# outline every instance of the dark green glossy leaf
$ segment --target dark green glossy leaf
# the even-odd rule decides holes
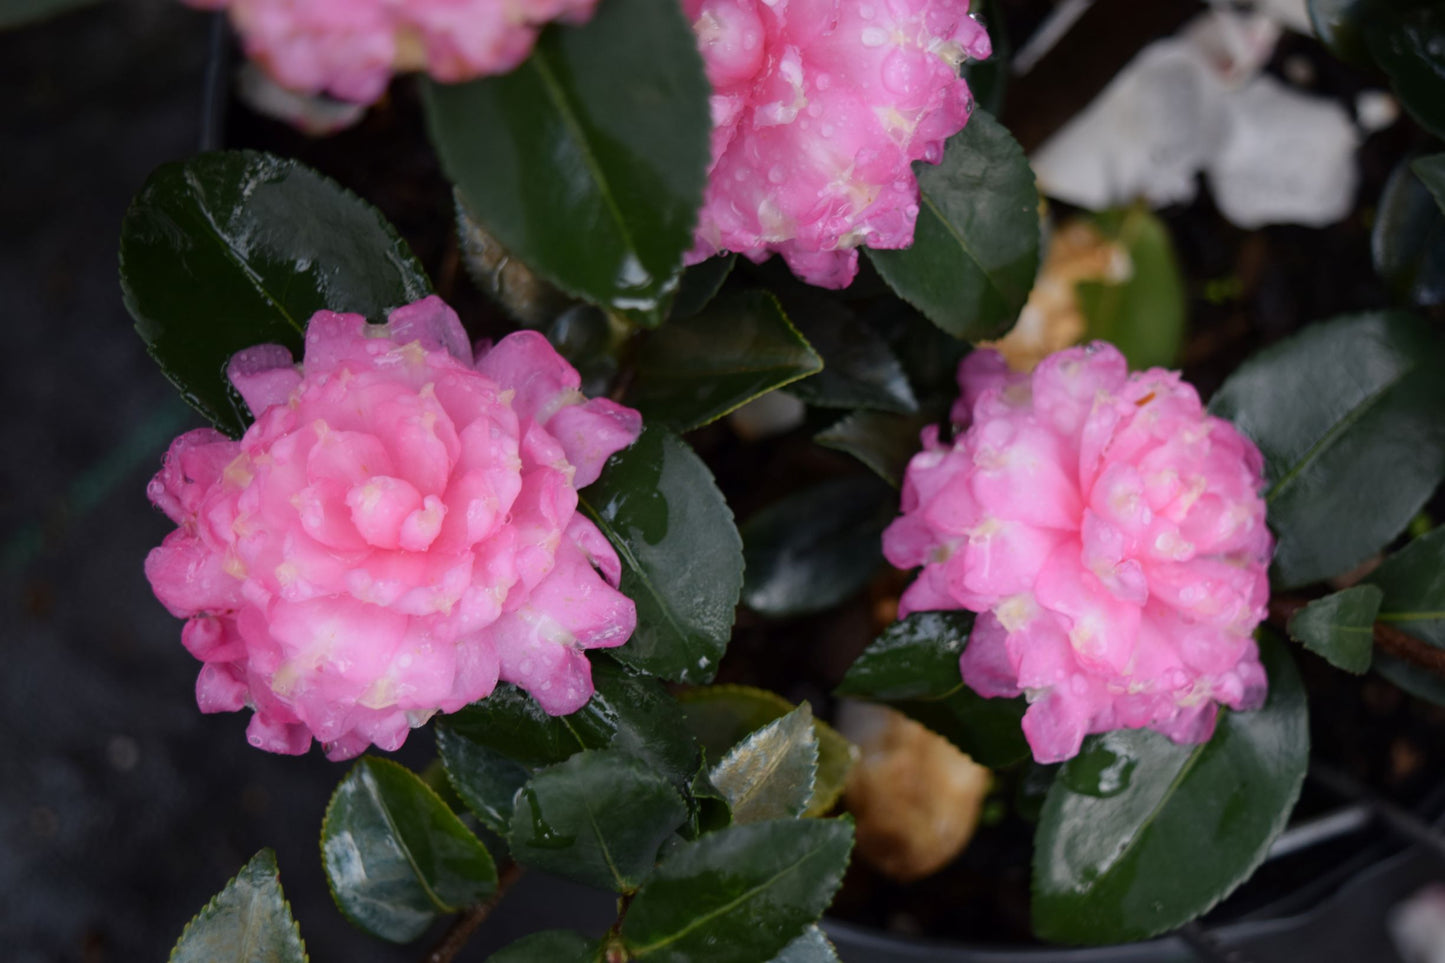
[[[1047,797],[1035,839],[1033,918],[1035,933],[1048,940],[1073,943],[1111,943],[1141,939],[1175,928],[1207,911],[1253,873],[1289,817],[1307,769],[1309,744],[1306,703],[1299,678],[1282,643],[1271,635],[1261,640],[1261,654],[1270,679],[1270,695],[1264,708],[1248,713],[1222,712],[1214,737],[1202,746],[1182,746],[1151,730],[1121,730],[1087,739],[1081,754],[1063,765]]]
[[[681,846],[666,858],[632,902],[620,933],[633,957],[653,963],[753,963],[771,958],[798,937],[830,902],[841,881],[852,846],[852,824],[845,820],[785,820],[730,827]]]
[[[1367,579],[1368,583],[1378,587],[1384,594],[1377,619],[1436,646],[1445,648],[1445,525],[1416,539],[1400,551],[1388,557]]]
[[[305,963],[307,955],[296,924],[282,891],[274,852],[264,848],[188,923],[171,953],[169,963]]]
[[[120,245],[120,275],[125,304],[150,352],[189,403],[224,431],[238,436],[251,419],[246,407],[225,381],[225,365],[236,351],[262,343],[285,344],[299,360],[305,324],[318,309],[360,313],[381,321],[390,309],[430,294],[430,283],[404,242],[374,208],[330,180],[295,162],[260,153],[227,151],[204,154],[156,169],[132,203],[123,221]]]
[[[711,771],[710,780],[727,798],[734,822],[740,824],[800,816],[813,798],[819,759],[819,747],[810,706],[805,702],[787,714],[755,731],[732,748]]]
[[[516,794],[530,778],[530,770],[502,752],[468,738],[452,727],[438,724],[436,728],[438,751],[451,785],[470,811],[486,826],[494,832],[504,835],[510,823]]]
[[[1422,305],[1445,304],[1445,215],[1436,196],[1415,173],[1409,161],[1402,161],[1391,175],[1381,198],[1371,237],[1371,247],[1376,269],[1397,299]]]
[[[1445,153],[1418,158],[1412,162],[1411,168],[1414,173],[1431,193],[1440,209],[1445,213]]]
[[[730,274],[736,261],[736,254],[727,254],[715,256],[685,269],[681,277],[677,293],[670,308],[669,318],[674,319],[688,318],[702,311],[717,295]]]
[[[696,688],[680,694],[679,698],[689,729],[703,747],[708,758],[720,758],[750,734],[794,710],[793,705],[774,692],[740,685],[722,685]],[[804,815],[819,816],[830,810],[841,794],[857,752],[851,743],[829,725],[814,717],[813,724],[819,748],[818,765],[814,792]]]
[[[532,934],[512,943],[489,957],[487,963],[591,963],[600,959],[602,948],[600,943],[569,930],[550,930]]]
[[[1366,65],[1370,60],[1363,33],[1363,23],[1369,0],[1308,0],[1309,15],[1316,35],[1332,53],[1341,59],[1357,65]]]
[[[1374,5],[1362,19],[1366,44],[1376,63],[1389,77],[1394,91],[1408,112],[1425,128],[1437,137],[1445,138],[1445,8],[1428,0],[1398,0],[1393,3]]]
[[[895,489],[900,488],[909,461],[920,449],[919,433],[929,420],[925,415],[902,415],[876,411],[855,411],[813,437],[818,444],[852,455]]]
[[[828,480],[788,496],[753,516],[741,529],[744,544],[745,576],[742,600],[755,611],[772,616],[794,616],[824,610],[845,599],[866,584],[882,562],[880,535],[896,514],[893,491],[872,476]]]
[[[1030,750],[1020,725],[1028,704],[1024,698],[984,698],[960,683],[953,693],[937,699],[908,699],[888,702],[894,708],[947,739],[976,762],[991,769],[1007,768],[1029,757]]]
[[[616,659],[638,669],[677,682],[704,683],[711,680],[729,640],[743,577],[742,545],[730,511],[707,467],[683,441],[663,429],[646,427],[636,444],[612,457],[598,481],[581,493],[581,505],[617,549],[623,565],[621,590],[637,604],[638,626],[630,641],[611,652]]]
[[[807,928],[802,935],[791,943],[773,959],[772,963],[840,963],[835,949],[819,927],[815,924]]]
[[[584,27],[548,27],[529,58],[513,72],[457,85],[427,83],[425,93],[430,131],[446,169],[480,223],[512,253],[561,288],[654,326],[660,321],[674,292],[701,204],[709,155],[709,89],[692,30],[679,7],[640,0],[609,0]]]
[[[322,860],[336,904],[352,923],[376,937],[403,943],[419,937],[435,919],[483,899],[494,890],[497,878],[494,864],[485,847],[436,794],[413,773],[397,763],[374,757],[363,757],[339,783],[328,806],[321,835]]]
[[[1124,353],[1132,369],[1140,370],[1152,367],[1174,367],[1182,344],[1186,319],[1185,290],[1167,227],[1145,207],[1140,205],[1103,214],[1094,220],[1105,237],[1121,246],[1131,264],[1128,277],[1116,283],[1109,281],[1085,281],[1076,286],[1080,307],[1087,322],[1087,338],[1110,341]]]
[[[1357,674],[1364,674],[1371,666],[1374,624],[1384,594],[1378,587],[1371,585],[1358,585],[1311,602],[1291,617],[1287,627],[1289,636],[1342,670]]]
[[[867,250],[870,258],[891,288],[941,328],[959,339],[977,340],[1000,336],[1011,327],[1028,297],[1039,263],[1038,195],[1033,174],[1022,151],[1007,130],[983,110],[974,112],[964,130],[949,140],[940,165],[915,164],[922,196],[913,245],[906,250]]]
[[[959,660],[974,623],[974,613],[963,611],[935,611],[915,613],[887,628],[855,661],[836,690],[836,694],[886,700],[943,698],[955,692],[961,684]]]
[[[621,893],[633,892],[650,873],[661,845],[684,823],[688,814],[686,805],[668,780],[635,757],[620,751],[586,751],[536,774],[517,798],[508,839],[514,858],[521,863],[591,885]]]
[[[1445,357],[1438,335],[1420,319],[1404,313],[1378,312],[1345,317],[1312,326],[1244,361],[1214,397],[1210,410],[1231,420],[1259,446],[1265,457],[1269,522],[1278,537],[1274,574],[1281,587],[1302,585],[1348,571],[1396,536],[1419,510],[1445,474],[1445,379],[1439,376]]]
[[[947,334],[918,311],[898,298],[878,298],[863,310],[864,320],[882,336],[904,368],[922,411],[934,410],[934,421],[946,412],[958,395],[957,372],[960,362],[971,349],[969,344]]]
[[[693,839],[705,833],[720,829],[730,824],[733,819],[726,795],[711,782],[707,760],[704,754],[696,774],[687,789],[692,817],[683,834],[687,839]]]
[[[881,336],[840,302],[808,292],[795,292],[782,296],[782,303],[790,319],[824,361],[822,371],[788,386],[788,392],[809,404],[820,407],[862,408],[905,413],[916,411],[917,403],[903,367]]]
[[[692,778],[698,764],[699,750],[686,732],[680,707],[658,680],[640,675],[604,657],[593,657],[594,695],[582,708],[568,716],[550,716],[522,689],[507,683],[500,684],[490,696],[438,721],[444,761],[452,744],[459,741],[489,750],[529,770],[558,763],[583,750],[617,749],[635,756],[680,786]]]
[[[695,316],[676,319],[647,337],[636,359],[634,380],[625,401],[642,412],[646,421],[684,432],[705,425],[763,394],[820,370],[823,362],[789,320],[775,297],[765,291],[746,291],[720,297]]]

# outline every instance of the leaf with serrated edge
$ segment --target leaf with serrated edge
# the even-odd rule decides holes
[[[235,352],[264,342],[288,346],[299,361],[305,325],[317,309],[359,313],[383,321],[388,310],[426,296],[431,290],[427,277],[403,240],[376,209],[326,177],[294,161],[251,151],[212,152],[157,168],[134,199],[122,223],[119,271],[125,304],[148,351],[186,400],[222,430],[239,437],[251,415],[225,379],[226,364]]]
[[[887,700],[942,698],[957,690],[962,683],[959,661],[973,627],[974,614],[966,611],[931,611],[914,613],[888,627],[851,665],[835,694]]]
[[[780,820],[726,828],[679,847],[660,864],[651,880],[637,894],[622,925],[621,935],[632,957],[652,963],[755,963],[781,951],[821,914],[838,888],[852,848],[852,823],[845,818],[837,820]]]
[[[742,545],[730,510],[709,470],[685,442],[661,428],[645,427],[637,443],[610,458],[599,480],[579,494],[580,505],[617,550],[622,564],[621,591],[637,604],[637,628],[626,644],[610,651],[615,659],[637,669],[675,682],[706,683],[712,679],[729,640],[743,580]]]
[[[608,750],[589,750],[537,773],[517,797],[508,838],[513,856],[518,862],[618,893],[632,892],[650,873],[660,847],[687,818],[687,806],[666,778],[629,754]]]
[[[602,947],[600,943],[568,930],[549,930],[532,934],[514,942],[488,957],[487,963],[592,963],[600,957]]]
[[[899,250],[866,249],[870,259],[893,290],[953,337],[975,340],[998,337],[1010,328],[1027,300],[1039,263],[1039,198],[1033,173],[1022,150],[1005,128],[983,110],[976,110],[963,130],[949,139],[939,165],[918,162],[915,167],[921,191],[921,206],[911,247]]]
[[[437,918],[489,896],[496,886],[495,865],[483,844],[421,779],[398,763],[375,757],[363,757],[337,786],[326,811],[321,838],[322,862],[336,903],[346,917],[368,933],[397,943],[417,938]]]
[[[809,704],[804,702],[788,714],[756,731],[732,748],[710,772],[711,782],[727,796],[735,825],[801,815],[813,794],[818,765],[818,741],[812,724],[813,718]]]
[[[791,942],[771,963],[840,963],[836,950],[819,927],[815,924],[807,928],[802,936]]]
[[[438,726],[436,732],[438,751],[450,783],[470,811],[493,832],[504,834],[510,824],[515,795],[530,778],[529,770],[500,751],[467,738],[454,728]]]
[[[1372,658],[1374,623],[1385,593],[1375,585],[1358,585],[1311,602],[1290,617],[1287,628],[1290,637],[1338,668],[1359,675],[1369,670]]]
[[[790,320],[774,296],[766,291],[746,291],[720,296],[695,316],[673,320],[645,338],[635,360],[635,372],[625,402],[643,413],[645,421],[684,432],[706,425],[764,394],[822,370],[823,361]]]
[[[168,963],[304,963],[308,958],[298,928],[282,892],[274,852],[264,848],[189,922],[171,953]]]
[[[1297,798],[1308,765],[1309,741],[1305,693],[1283,642],[1265,632],[1260,650],[1271,689],[1265,707],[1252,712],[1223,711],[1211,741],[1199,746],[1179,745],[1148,729],[1120,730],[1087,739],[1080,754],[1062,766],[1047,796],[1035,839],[1033,886],[1034,933],[1051,941],[1098,944],[1134,941],[1173,929],[1208,911],[1252,874],[1285,824]]]
[[[1268,521],[1278,537],[1274,566],[1275,580],[1284,589],[1345,573],[1397,536],[1445,477],[1445,380],[1439,376],[1445,360],[1440,335],[1422,320],[1400,312],[1377,312],[1337,318],[1308,328],[1255,354],[1241,365],[1214,396],[1209,410],[1230,420],[1260,447],[1266,462]]]

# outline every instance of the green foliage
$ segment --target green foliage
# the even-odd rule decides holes
[[[647,337],[637,355],[634,379],[625,401],[642,412],[647,423],[689,432],[729,413],[758,396],[822,370],[823,361],[791,323],[774,296],[764,291],[748,291],[719,297],[697,314],[673,320]]]
[[[669,319],[688,318],[703,310],[719,292],[731,273],[736,261],[736,254],[718,255],[688,267],[683,271],[677,292],[670,307]]]
[[[814,794],[819,758],[819,745],[810,706],[806,703],[757,730],[729,750],[710,773],[711,783],[725,794],[734,823],[741,824],[803,815]]]
[[[512,854],[520,863],[619,893],[632,893],[650,873],[660,847],[687,819],[688,808],[668,780],[630,753],[588,750],[537,773],[518,795],[508,837]]]
[[[1363,19],[1370,0],[1308,0],[1309,13],[1316,35],[1337,57],[1360,66],[1370,61],[1363,34]]]
[[[814,925],[807,927],[802,936],[791,942],[771,963],[840,963],[836,950],[818,926]]]
[[[674,849],[637,894],[622,925],[621,936],[632,957],[652,963],[689,963],[701,959],[712,963],[754,963],[771,958],[801,935],[826,907],[840,883],[852,846],[852,824],[845,820],[801,820],[787,819],[726,828]]]
[[[1104,213],[1094,220],[1106,238],[1120,245],[1129,260],[1129,275],[1119,280],[1085,281],[1077,286],[1079,302],[1087,323],[1087,338],[1110,341],[1123,352],[1133,370],[1174,366],[1180,350],[1186,323],[1186,302],[1184,286],[1167,227],[1143,205]]]
[[[564,930],[550,930],[532,934],[512,943],[489,957],[487,963],[593,963],[600,959],[602,946],[596,941],[588,939],[575,932]]]
[[[264,848],[188,923],[170,955],[169,963],[305,963],[307,956],[297,926],[282,892],[274,852]]]
[[[430,294],[430,283],[406,245],[378,211],[332,181],[295,162],[248,150],[206,153],[158,168],[135,197],[123,221],[120,244],[120,276],[125,303],[149,352],[188,402],[222,431],[239,437],[251,415],[225,379],[226,364],[235,352],[264,342],[288,346],[299,361],[305,325],[318,309],[359,313],[381,322],[389,310]]]
[[[1354,674],[1364,674],[1370,667],[1373,651],[1373,627],[1385,593],[1375,585],[1358,585],[1311,602],[1291,617],[1288,624],[1288,634],[1293,639],[1327,660],[1336,667]]]
[[[1038,195],[1033,174],[1021,149],[1006,129],[984,111],[976,110],[964,130],[949,140],[940,165],[915,164],[922,195],[913,246],[900,250],[867,250],[871,261],[891,287],[938,326],[956,338],[975,340],[996,337],[1009,330],[1026,301],[1039,265]]]
[[[1360,20],[1369,54],[1390,79],[1392,88],[1406,109],[1424,128],[1437,137],[1445,139],[1445,9],[1431,0],[1381,0],[1368,6]]]
[[[704,683],[712,679],[729,640],[743,577],[742,545],[730,511],[707,467],[682,440],[662,429],[648,427],[634,445],[612,457],[598,480],[581,494],[581,506],[616,548],[623,564],[621,591],[636,602],[638,626],[630,640],[613,655],[631,667],[677,682]]]
[[[1385,594],[1376,620],[1396,628],[1439,648],[1445,648],[1445,526],[1428,532],[1385,560],[1367,579],[1368,583],[1378,587]],[[1389,680],[1417,697],[1445,706],[1445,682],[1429,671],[1405,661],[1377,652],[1373,667]]]
[[[584,27],[548,27],[530,57],[514,72],[456,85],[427,83],[425,93],[431,135],[447,171],[484,228],[528,266],[563,289],[651,326],[662,321],[675,291],[701,203],[709,154],[708,86],[693,32],[678,7],[638,0],[609,0]]]
[[[802,490],[766,507],[741,527],[746,568],[742,599],[753,610],[771,616],[794,616],[824,610],[851,596],[871,578],[882,562],[880,535],[897,512],[892,490],[871,476],[834,478]]]
[[[1445,190],[1445,173],[1425,165],[1423,171],[1442,178],[1434,189],[1428,186],[1412,164],[1407,160],[1401,162],[1392,174],[1381,197],[1371,237],[1371,247],[1376,269],[1397,299],[1407,303],[1430,305],[1445,303],[1445,212],[1441,206]]]
[[[1278,537],[1274,573],[1281,587],[1302,585],[1346,572],[1393,539],[1418,512],[1445,474],[1445,380],[1438,376],[1445,358],[1439,334],[1421,320],[1404,313],[1378,312],[1344,317],[1313,326],[1254,355],[1237,369],[1212,400],[1212,412],[1230,419],[1259,446],[1265,457],[1269,522]]]
[[[348,919],[365,932],[395,942],[407,942],[420,936],[434,920],[489,896],[498,881],[492,858],[481,842],[420,778],[394,761],[364,756],[339,783],[328,806],[321,834],[322,862],[337,905]]]
[[[916,411],[917,403],[906,373],[886,341],[869,325],[838,301],[811,293],[793,292],[781,296],[789,318],[823,360],[823,370],[789,386],[788,392],[814,407],[855,408],[906,413]]]
[[[1223,711],[1213,738],[1201,746],[1178,745],[1151,730],[1120,730],[1087,739],[1082,753],[1062,766],[1046,799],[1035,839],[1033,917],[1035,933],[1046,939],[1072,943],[1109,943],[1142,939],[1176,928],[1207,911],[1251,875],[1288,819],[1307,769],[1309,742],[1304,691],[1286,650],[1272,635],[1264,637],[1260,651],[1270,679],[1269,699],[1261,710],[1241,713]]]
[[[697,688],[681,694],[680,700],[689,728],[709,758],[721,759],[750,734],[794,711],[794,706],[773,692],[744,686],[722,685]],[[812,722],[818,746],[818,763],[814,791],[804,815],[819,816],[830,810],[840,795],[855,757],[855,748],[832,727],[814,717]]]
[[[844,452],[857,459],[895,489],[900,489],[909,459],[920,449],[919,434],[928,421],[926,415],[900,415],[887,412],[858,410],[852,413],[815,435],[814,440],[822,446]]]

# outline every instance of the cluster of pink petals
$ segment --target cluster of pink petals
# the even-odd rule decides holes
[[[939,162],[946,139],[963,128],[973,108],[972,96],[958,69],[965,58],[987,58],[991,48],[985,29],[968,15],[969,0],[683,0],[683,7],[694,26],[712,87],[712,166],[690,264],[722,251],[735,251],[759,262],[774,252],[781,254],[795,274],[811,284],[834,288],[846,287],[857,273],[857,247],[902,248],[912,244],[920,194],[911,161]]]
[[[347,101],[370,104],[382,95],[394,70],[422,69],[442,82],[456,82],[511,71],[527,57],[543,24],[556,19],[578,24],[590,18],[598,0],[185,0],[195,7],[227,10],[249,57],[261,64],[281,86],[300,93],[329,95]]]
[[[960,662],[964,682],[984,697],[1028,696],[1024,730],[1037,761],[1058,762],[1077,754],[1085,734],[1148,726],[1183,744],[1206,741],[1213,732],[1219,703],[1242,710],[1262,705],[1267,683],[1252,633],[1266,613],[1272,540],[1265,524],[1261,454],[1230,424],[1205,412],[1195,391],[1173,372],[1154,369],[1130,375],[1122,354],[1104,342],[1054,353],[1030,375],[1011,374],[995,351],[975,351],[960,366],[961,399],[952,412],[959,436],[947,445],[931,427],[907,471],[900,516],[884,534],[884,552],[895,566],[923,569],[903,597],[900,612],[963,608],[980,614]]]
[[[435,712],[453,712],[491,692],[499,678],[525,687],[550,714],[566,714],[585,704],[593,690],[585,649],[623,644],[635,627],[634,603],[617,591],[620,560],[596,527],[577,511],[577,489],[596,479],[607,457],[633,442],[642,428],[637,412],[604,399],[584,399],[577,372],[536,332],[512,333],[475,361],[455,313],[435,296],[393,311],[386,326],[369,326],[361,316],[319,311],[307,327],[304,363],[297,367],[286,349],[270,344],[238,353],[227,374],[257,418],[239,442],[206,428],[176,438],[147,493],[178,526],[147,558],[146,572],[157,596],[173,614],[187,619],[181,641],[204,664],[196,685],[202,712],[254,710],[247,734],[256,747],[291,754],[305,752],[314,735],[334,760],[354,756],[373,743],[389,751]]]

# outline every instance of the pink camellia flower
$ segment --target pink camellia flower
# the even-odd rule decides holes
[[[847,287],[857,272],[857,247],[904,248],[912,243],[920,193],[910,162],[939,162],[945,140],[964,127],[974,103],[958,68],[965,58],[987,58],[991,48],[985,29],[968,15],[969,0],[681,0],[697,34],[712,88],[712,165],[690,264],[727,249],[760,261],[775,251],[808,283],[835,288]]]
[[[452,712],[490,693],[499,678],[523,686],[552,715],[576,711],[594,691],[585,649],[620,645],[635,629],[635,606],[617,590],[620,560],[598,529],[577,511],[577,489],[596,479],[606,458],[637,439],[641,416],[606,399],[584,399],[577,372],[536,332],[512,333],[475,362],[455,313],[435,296],[393,311],[386,326],[369,326],[360,315],[317,312],[307,327],[304,363],[296,367],[287,349],[271,344],[239,352],[229,365],[229,377],[257,418],[239,442],[206,428],[176,438],[147,493],[178,526],[147,558],[146,573],[157,596],[185,624],[181,641],[202,663],[196,695],[202,712],[254,710],[247,734],[254,745],[277,753],[304,753],[314,736],[333,760],[355,756],[371,743],[389,751],[435,712]]]
[[[1086,733],[1148,726],[1181,743],[1203,743],[1213,732],[1219,704],[1246,710],[1263,704],[1267,681],[1251,634],[1266,613],[1272,540],[1265,524],[1261,454],[1226,421],[1206,414],[1194,389],[1172,372],[1155,369],[1129,375],[1124,357],[1105,342],[1054,353],[1030,375],[1010,374],[995,351],[974,351],[959,368],[962,397],[952,412],[960,433],[952,444],[942,443],[936,427],[924,431],[924,449],[910,462],[902,495],[902,514],[884,534],[884,553],[895,566],[923,570],[901,599],[900,613],[959,607],[980,613],[960,662],[964,682],[984,697],[1029,697],[1023,728],[1038,762],[1058,762],[1076,755]]]
[[[305,94],[325,93],[343,100],[367,104],[382,96],[393,71],[423,70],[445,83],[511,71],[528,56],[542,26],[555,18],[578,24],[591,17],[597,0],[185,0],[195,7],[227,10],[249,57],[261,64],[282,87]]]

